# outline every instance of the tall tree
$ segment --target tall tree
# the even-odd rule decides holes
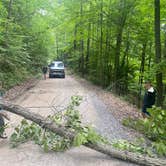
[[[156,60],[156,64],[159,64],[161,61],[161,47],[160,30],[160,0],[154,0],[155,12],[155,50]],[[156,79],[157,95],[157,103],[156,101],[157,106],[162,106],[163,102],[163,90],[162,71],[158,70],[156,72]]]

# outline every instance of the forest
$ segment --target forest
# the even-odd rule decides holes
[[[0,139],[7,139],[7,142],[2,143],[1,153],[4,164],[13,160],[20,165],[27,165],[19,163],[25,160],[30,164],[34,161],[38,162],[41,158],[42,164],[49,161],[48,157],[44,158],[38,150],[35,154],[34,144],[28,144],[27,148],[21,150],[21,156],[18,150],[8,155],[11,151],[6,150],[9,142],[15,147],[30,140],[37,144],[47,152],[52,151],[58,151],[63,152],[71,148],[82,145],[112,157],[119,159],[144,165],[165,165],[166,149],[166,37],[166,0],[0,0],[0,108],[1,114]],[[56,60],[63,61],[65,65],[65,69],[68,77],[63,79],[42,79],[42,69],[45,65],[49,67],[51,62]],[[155,106],[148,108],[148,116],[144,117],[141,113],[141,107],[145,90],[144,83],[150,80],[156,91],[156,99]],[[81,149],[81,155],[75,151],[73,157],[78,159],[76,165],[82,161],[88,164],[95,160],[98,164],[99,159],[103,163],[104,159]],[[12,116],[10,126],[4,120],[2,114],[4,110],[24,117],[22,121]],[[93,125],[84,125],[82,122],[82,115],[78,107],[82,103],[86,105],[83,111],[86,120],[89,118]],[[4,91],[9,92],[9,96],[19,91],[16,97],[23,95],[20,101],[9,100],[3,96]],[[13,133],[9,139],[3,134],[8,130],[7,127],[14,129]],[[28,85],[24,92],[17,88],[24,83],[31,84],[31,80],[33,85]],[[54,164],[55,159],[63,160],[58,153],[49,160]],[[69,159],[65,157],[65,153],[60,153],[63,154],[67,164],[74,161],[68,152]],[[71,98],[68,107],[65,100]],[[129,135],[137,139],[136,141],[129,139]],[[110,140],[105,138],[105,133],[110,136]],[[75,95],[79,90],[82,96]],[[115,142],[111,142],[111,138],[115,138]],[[40,156],[33,160],[36,154]],[[100,135],[98,129],[103,130]],[[54,115],[48,115],[51,111]],[[4,160],[9,156],[10,160]],[[95,159],[89,161],[89,157]],[[106,159],[112,162],[112,158]],[[32,121],[30,124],[26,119]],[[33,83],[33,78],[37,78]],[[81,85],[80,81],[85,81]],[[83,103],[85,99],[88,103]],[[9,91],[14,89],[16,87],[15,91]],[[106,99],[110,102],[108,105]],[[84,154],[87,157],[83,159]]]
[[[41,72],[41,67],[56,59],[64,61],[68,69],[72,68],[73,72],[110,91],[111,91],[140,107],[144,91],[143,82],[150,79],[157,91],[157,97],[156,106],[162,106],[166,105],[166,101],[165,97],[166,91],[166,0],[75,0],[0,0],[0,80],[6,90],[28,78],[35,76]]]

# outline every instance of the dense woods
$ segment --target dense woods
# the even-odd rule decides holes
[[[76,0],[20,0],[1,0],[0,6],[0,78],[6,88],[11,86],[34,74],[39,72],[42,65],[53,59],[60,59],[64,60],[67,66],[80,74],[84,77],[103,87],[114,92],[119,95],[128,96],[126,98],[139,106],[143,91],[143,83],[146,79],[152,81],[157,90],[157,105],[162,106],[166,101],[164,101],[166,78],[166,4],[166,0],[155,0],[151,1],[147,0]]]
[[[0,79],[3,83],[5,88],[8,88],[16,84],[25,79],[33,74],[37,73],[42,65],[47,62],[48,58],[54,55],[54,33],[49,27],[51,20],[49,16],[44,15],[44,11],[41,9],[43,8],[51,10],[45,1],[41,0],[32,0],[24,1],[20,0],[16,1],[12,0],[2,0],[0,3]]]
[[[104,95],[109,101],[114,100],[117,109],[114,108],[112,103],[108,104],[103,102],[106,106],[112,109],[109,113],[108,121],[114,122],[110,117],[116,115],[114,119],[126,126],[134,129],[145,136],[145,139],[139,136],[140,142],[130,142],[126,140],[120,142],[120,140],[108,146],[109,142],[95,132],[91,127],[81,126],[81,117],[78,110],[73,109],[79,106],[82,97],[74,96],[68,106],[59,111],[60,107],[53,107],[62,114],[55,113],[55,116],[48,116],[46,119],[38,114],[34,114],[19,106],[1,100],[0,107],[5,110],[22,116],[38,124],[29,124],[23,119],[20,128],[16,127],[15,132],[10,137],[15,145],[29,140],[33,140],[47,151],[52,150],[59,151],[68,149],[70,147],[84,145],[98,151],[115,157],[119,159],[127,160],[145,165],[165,165],[165,160],[154,158],[166,156],[166,110],[165,112],[166,104],[166,0],[57,0],[0,0],[0,96],[2,98],[4,90],[14,89],[21,92],[15,85],[28,84],[26,90],[32,87],[33,77],[41,76],[42,68],[50,64],[54,60],[62,60],[70,73],[76,74],[111,92],[119,97],[112,98]],[[118,104],[123,102],[118,98],[122,98],[136,105],[141,108],[144,91],[144,81],[151,81],[157,93],[155,106],[161,106],[148,109],[149,116],[144,119],[140,118],[140,113],[135,111],[133,107],[126,107],[124,104],[125,110],[122,109],[123,105]],[[3,123],[0,127],[0,137],[4,139],[3,134],[5,128],[3,118],[1,118]],[[70,82],[69,78],[61,80],[66,83],[67,90],[77,85],[70,86]],[[56,94],[48,108],[51,109],[58,96],[58,91],[54,91]],[[51,94],[46,93],[42,90],[40,90],[40,96],[42,91],[46,98],[51,99]],[[43,80],[47,88],[45,91],[48,92],[49,82],[53,80]],[[128,151],[141,154],[148,155],[151,157],[146,157],[126,152]],[[152,104],[146,104],[144,99],[144,107],[149,108]],[[59,92],[65,95],[61,97],[67,98],[70,94]],[[99,103],[100,100],[93,100],[89,103]],[[31,108],[47,108],[40,105],[37,107],[28,107]],[[51,90],[59,87],[55,83]],[[118,130],[118,125],[111,126],[116,130]],[[97,109],[102,111],[102,107],[96,105]],[[98,115],[101,122],[106,120]],[[119,150],[112,151],[113,146]],[[65,88],[61,85],[61,89],[66,92]],[[107,113],[103,112],[104,117],[107,117]],[[155,97],[155,91],[153,91],[153,100]],[[45,132],[49,133],[46,138]],[[100,127],[106,129],[105,125]],[[45,130],[43,135],[42,127]],[[108,93],[108,95],[113,96],[112,94]],[[38,96],[37,92],[34,96]],[[125,150],[121,154],[121,150]],[[65,106],[64,102],[61,103]]]

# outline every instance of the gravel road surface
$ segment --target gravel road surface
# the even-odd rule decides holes
[[[70,101],[71,96],[76,95],[80,95],[84,98],[79,108],[83,122],[93,125],[96,130],[100,133],[105,136],[110,140],[121,139],[125,139],[132,140],[134,136],[131,133],[128,129],[124,128],[120,123],[112,114],[109,110],[111,108],[104,104],[104,103],[96,94],[93,88],[85,86],[78,80],[71,76],[67,75],[65,79],[57,79],[59,78],[52,79],[42,80],[34,87],[26,92],[14,101],[15,103],[28,108],[32,111],[40,114],[46,117],[47,116],[63,110]],[[46,153],[39,147],[30,142],[23,144],[17,148],[11,149],[9,145],[9,139],[5,140],[0,140],[0,166],[79,166],[131,166],[135,165],[130,163],[114,159],[108,156],[95,151],[90,149],[83,146],[71,149],[63,153],[59,153],[52,152]],[[10,114],[11,119],[7,133],[9,136],[22,118],[16,115]]]

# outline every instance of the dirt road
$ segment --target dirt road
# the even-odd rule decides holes
[[[83,101],[79,108],[80,112],[82,115],[83,122],[92,124],[98,132],[107,137],[111,140],[118,139],[132,139],[130,132],[125,129],[112,115],[108,110],[107,106],[98,97],[92,87],[83,86],[82,83],[71,76],[68,76],[64,79],[53,79],[41,80],[36,86],[25,93],[16,100],[15,103],[28,108],[32,111],[40,114],[44,116],[48,116],[49,114],[53,114],[58,111],[63,109],[67,104],[69,102],[72,95],[79,95],[83,96]],[[22,145],[17,148],[13,149],[9,148],[9,140],[0,140],[0,166],[78,166],[120,166],[135,165],[129,163],[117,160],[95,151],[87,148],[83,146],[71,149],[63,153],[58,153],[52,152],[46,153],[39,147],[31,142]],[[10,114],[11,120],[9,126],[10,126],[7,130],[7,134],[10,135],[15,127],[22,118],[16,115]]]

